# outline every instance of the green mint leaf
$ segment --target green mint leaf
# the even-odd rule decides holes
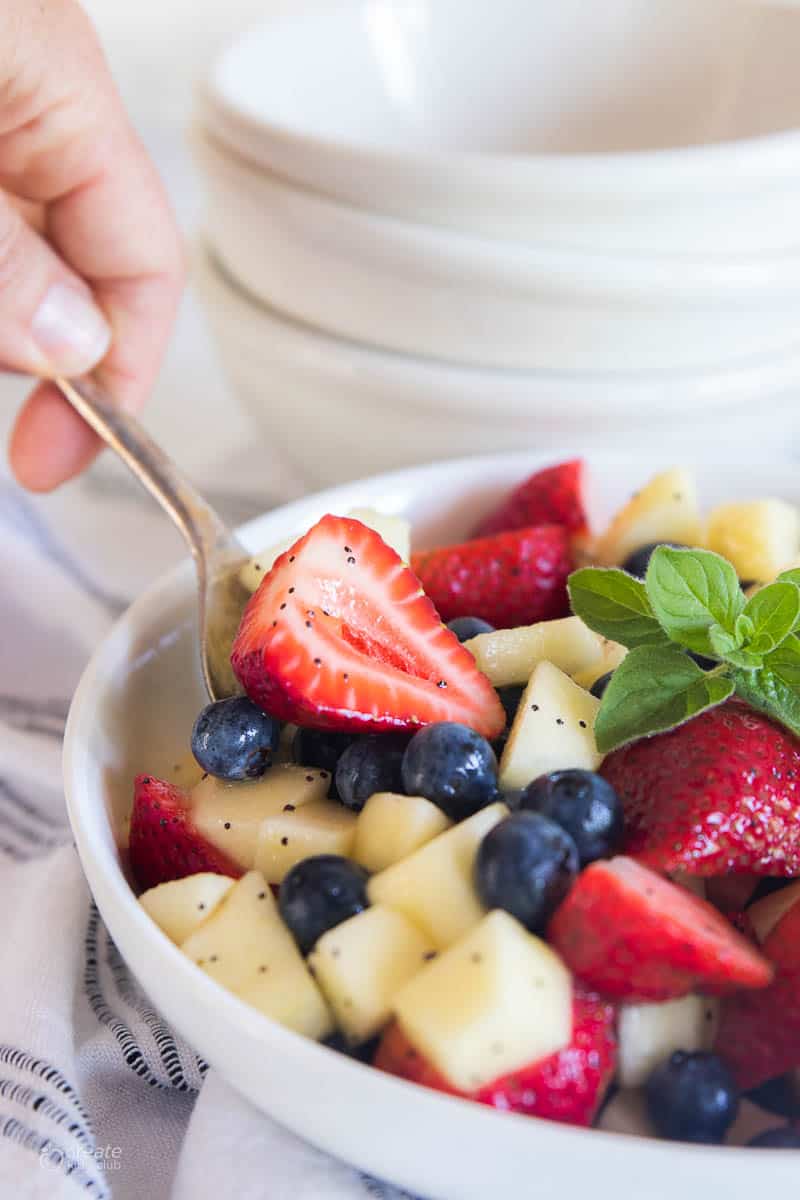
[[[735,623],[734,632],[735,643],[737,648],[752,638],[755,631],[755,627],[752,620],[744,612],[740,614]]]
[[[771,584],[761,589],[748,600],[740,620],[749,620],[752,625],[752,632],[744,641],[744,647],[757,653],[768,654],[782,644],[796,626],[800,615],[800,588],[791,582],[784,581]]]
[[[574,572],[569,578],[568,585],[572,610],[592,630],[631,649],[643,645],[666,644],[667,638],[654,617],[643,583],[617,568],[584,568]]]
[[[707,675],[684,653],[676,646],[641,646],[633,649],[616,669],[604,694],[595,725],[595,736],[600,753],[606,753],[632,740],[676,727],[708,708],[721,703],[731,695],[734,689],[733,681],[724,675]]]
[[[796,735],[800,736],[800,693],[797,688],[800,681],[800,647],[787,651],[788,643],[784,643],[775,653],[781,657],[774,665],[771,661],[773,656],[769,656],[767,663],[762,669],[754,672],[734,671],[733,677],[736,693],[750,705],[775,719]]]
[[[652,554],[645,581],[647,594],[656,618],[671,640],[697,653],[708,655],[715,654],[708,634],[712,626],[719,625],[727,632],[734,634],[737,620],[746,604],[733,565],[710,551],[682,549],[660,546]]]
[[[756,652],[748,648],[730,650],[725,656],[725,661],[745,671],[752,671],[762,667],[764,660],[764,655]]]
[[[800,636],[792,635],[766,658],[765,666],[789,687],[796,690],[800,693]]]
[[[740,642],[735,635],[729,633],[722,628],[719,624],[715,624],[708,630],[709,641],[715,657],[721,659],[725,659],[727,655],[739,648]]]
[[[800,568],[794,568],[783,572],[776,577],[776,582],[785,582],[793,584],[799,588],[800,588]]]

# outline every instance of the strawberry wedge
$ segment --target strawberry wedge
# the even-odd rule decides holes
[[[628,858],[622,857],[594,863],[584,870],[551,921],[547,939],[571,969],[589,988],[626,1002],[658,1002],[678,998],[694,990],[714,994],[746,988],[765,988],[773,975],[770,965],[711,905]]]
[[[477,527],[473,536],[478,537],[539,525],[553,524],[563,526],[572,535],[584,535],[589,531],[584,497],[586,468],[582,459],[575,459],[536,472],[515,488],[498,507],[489,514]]]
[[[193,827],[189,812],[189,798],[182,789],[149,775],[140,775],[135,780],[129,839],[129,861],[135,881],[142,890],[201,872],[209,872],[237,878],[243,874],[238,865],[214,847]]]
[[[358,520],[327,515],[276,561],[247,605],[230,658],[236,675],[250,699],[278,718],[306,726],[336,730],[368,731],[413,730],[435,722],[452,721],[466,724],[491,740],[505,727],[505,713],[491,684],[476,668],[473,657],[444,625],[416,576],[381,538]]]

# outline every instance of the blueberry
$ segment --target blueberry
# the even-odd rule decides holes
[[[417,732],[409,743],[402,761],[402,775],[406,794],[424,797],[440,807],[451,819],[458,821],[470,816],[496,798],[497,778],[497,759],[491,746],[483,737],[467,726],[450,721],[427,726]]]
[[[752,1138],[747,1144],[750,1148],[791,1149],[800,1149],[800,1131],[787,1126],[766,1130]]]
[[[192,754],[206,773],[226,780],[241,780],[259,778],[269,768],[280,737],[280,724],[246,697],[233,697],[209,704],[200,714],[195,722],[191,737]]]
[[[403,793],[401,766],[407,739],[389,734],[362,737],[352,743],[341,756],[336,767],[335,782],[340,801],[348,808],[357,812],[361,810],[369,797],[377,792]]]
[[[581,868],[600,858],[610,857],[621,848],[623,833],[623,811],[621,803],[612,785],[594,772],[578,769],[567,769],[536,778],[525,790],[520,805],[523,811],[537,812],[559,825],[571,836],[577,848]]]
[[[647,1080],[645,1095],[649,1116],[658,1133],[669,1139],[712,1144],[721,1142],[738,1114],[739,1096],[732,1073],[722,1059],[708,1052],[687,1053],[678,1051],[658,1066]]]
[[[800,1118],[800,1083],[794,1073],[789,1073],[769,1080],[747,1092],[747,1098],[763,1109],[772,1113],[792,1119]]]
[[[696,664],[700,668],[705,671],[709,670],[717,666],[719,664],[715,660],[698,653],[689,651],[688,655]]]
[[[298,728],[294,736],[292,746],[292,754],[295,763],[302,766],[315,767],[333,773],[342,754],[355,740],[353,734],[306,728]]]
[[[479,847],[475,865],[475,884],[481,899],[488,909],[503,908],[514,916],[531,931],[541,931],[556,908],[567,894],[578,872],[578,853],[574,842],[566,831],[549,819],[533,812],[517,812],[504,819],[485,836]]]
[[[519,685],[509,685],[496,689],[506,714],[507,722],[507,727],[512,724],[526,687]]]
[[[320,855],[303,860],[290,869],[280,886],[278,901],[281,915],[303,953],[308,953],[324,933],[366,908],[368,903],[366,893],[367,872],[345,858],[334,855]]]
[[[676,549],[686,548],[683,544],[668,542],[659,542],[642,546],[630,554],[621,566],[623,570],[637,578],[644,579],[653,552],[661,545]]]
[[[600,676],[592,685],[589,692],[597,699],[601,699],[613,675],[613,671]]]
[[[447,628],[456,635],[458,641],[462,643],[481,634],[494,632],[494,626],[477,617],[464,616],[455,618],[447,624]]]

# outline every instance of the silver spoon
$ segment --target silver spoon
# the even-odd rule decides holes
[[[86,422],[121,459],[139,481],[161,505],[185,538],[195,563],[198,587],[200,655],[205,686],[212,701],[241,692],[230,665],[230,650],[248,594],[239,581],[238,569],[250,556],[213,509],[199,494],[133,416],[119,409],[90,379],[70,380],[57,377],[54,381],[64,396]]]

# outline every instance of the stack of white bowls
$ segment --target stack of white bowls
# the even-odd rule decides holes
[[[207,185],[207,214],[197,275],[233,383],[271,440],[311,485],[429,459],[510,448],[690,438],[717,448],[736,438],[787,440],[787,419],[800,381],[800,7],[766,0],[350,0],[298,1],[234,43],[219,57],[200,95],[192,142]]]

